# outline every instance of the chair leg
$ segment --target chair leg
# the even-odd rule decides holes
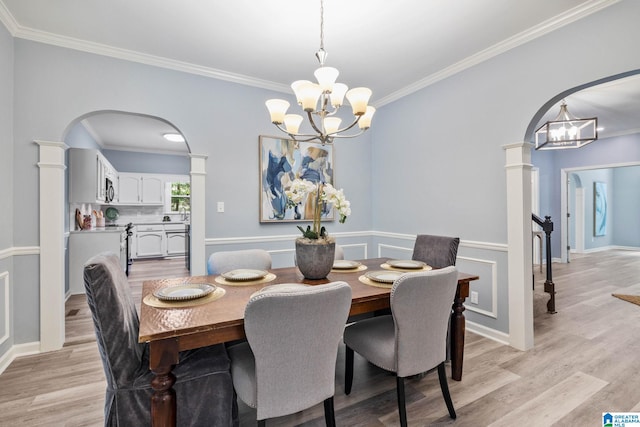
[[[353,379],[354,352],[354,351],[346,345],[345,366],[345,395],[349,395],[351,391]]]
[[[456,419],[457,416],[453,405],[449,391],[448,386],[445,368],[445,364],[443,361],[438,367],[438,373],[440,385],[444,399],[450,415],[451,419]]]
[[[260,427],[266,427],[266,420],[264,419],[262,420],[258,420],[257,422],[257,426]]]
[[[397,397],[400,422],[401,427],[407,427],[406,406],[405,397],[404,382],[404,378],[396,376],[397,388]]]
[[[327,427],[336,427],[335,416],[334,410],[333,397],[330,397],[324,401],[325,420],[326,424]]]

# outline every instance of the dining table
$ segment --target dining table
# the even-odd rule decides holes
[[[339,270],[333,269],[324,280],[306,280],[296,267],[275,268],[268,271],[268,275],[257,281],[237,282],[225,279],[222,275],[196,276],[144,281],[140,311],[139,342],[149,344],[149,366],[154,375],[151,385],[154,392],[150,401],[152,426],[175,426],[176,418],[175,377],[171,371],[180,361],[181,351],[244,339],[244,309],[253,294],[266,286],[287,283],[298,283],[312,285],[341,281],[348,283],[352,291],[352,302],[349,317],[381,312],[390,308],[390,297],[391,285],[373,283],[365,278],[366,273],[396,269],[388,266],[389,258],[371,258],[354,262],[358,268]],[[459,271],[456,292],[452,305],[449,334],[449,343],[452,378],[458,381],[462,379],[465,328],[464,303],[469,294],[469,282],[478,280],[479,276]],[[155,299],[157,294],[168,288],[186,284],[204,284],[215,285],[216,291],[202,300],[181,301],[176,304]]]

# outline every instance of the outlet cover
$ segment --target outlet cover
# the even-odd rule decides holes
[[[471,303],[476,304],[478,304],[478,292],[476,291],[472,291],[470,294]]]

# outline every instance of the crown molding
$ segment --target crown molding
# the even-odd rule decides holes
[[[283,84],[186,62],[174,60],[167,58],[82,40],[20,26],[1,0],[0,1],[0,20],[14,37],[125,60],[177,71],[209,77],[225,81],[286,93],[290,92],[289,86]],[[619,2],[621,0],[591,0],[580,5],[482,51],[428,76],[375,102],[377,107],[385,105],[492,58],[498,55]]]
[[[426,77],[377,101],[375,106],[383,106],[449,77],[526,43],[610,6],[621,0],[591,0],[539,24],[529,29],[509,38]]]
[[[15,35],[19,27],[18,23],[13,16],[6,7],[3,1],[0,0],[0,20],[7,29],[11,35],[15,37]]]
[[[71,49],[148,65],[209,77],[230,82],[287,93],[290,88],[286,85],[208,67],[186,62],[115,47],[107,45],[78,39],[24,27],[15,24],[16,28],[12,33],[15,37]]]

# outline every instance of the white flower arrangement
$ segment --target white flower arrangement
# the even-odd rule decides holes
[[[288,201],[287,206],[294,207],[304,202],[308,195],[315,196],[315,200],[313,214],[313,229],[308,225],[306,232],[302,227],[298,226],[305,238],[316,239],[326,237],[327,234],[325,228],[320,226],[320,222],[323,205],[325,203],[333,205],[337,210],[340,216],[339,222],[343,224],[351,213],[350,202],[346,199],[342,189],[338,190],[334,188],[331,184],[325,183],[316,184],[310,181],[303,179],[295,179],[285,192]]]

